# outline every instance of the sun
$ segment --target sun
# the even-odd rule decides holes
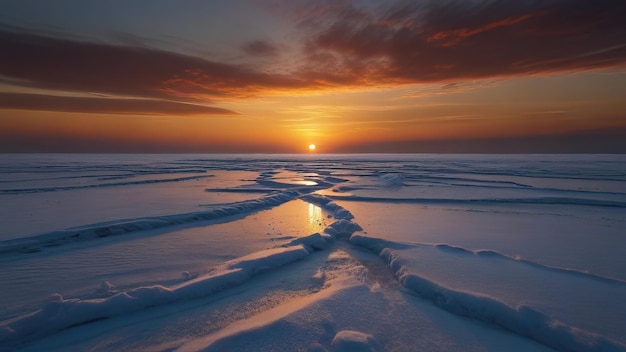
[[[308,147],[310,151],[314,151],[316,149],[316,145],[314,144],[310,144]]]

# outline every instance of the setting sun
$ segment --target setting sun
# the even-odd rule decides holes
[[[316,145],[314,144],[310,144],[309,147],[308,147],[310,151],[314,151],[316,149]]]

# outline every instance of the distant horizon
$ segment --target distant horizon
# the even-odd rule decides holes
[[[433,154],[626,154],[626,129],[608,136],[604,135],[548,136],[521,138],[509,138],[466,140],[401,141],[340,147],[332,150],[323,145],[318,145],[315,151],[310,151],[306,145],[298,149],[293,148],[289,149],[267,148],[261,145],[252,147],[246,146],[237,146],[219,147],[211,149],[199,148],[190,148],[183,145],[127,145],[123,144],[111,145],[107,142],[85,140],[75,141],[64,141],[60,143],[47,143],[38,140],[18,148],[0,148],[0,153],[78,153],[101,154],[314,154],[418,154],[422,153]]]
[[[264,155],[287,156],[313,156],[368,155],[626,155],[626,153],[622,152],[613,153],[607,152],[603,153],[587,152],[557,152],[553,153],[539,152],[530,152],[526,153],[520,152],[501,153],[491,152],[405,152],[364,152],[342,153],[308,153],[304,152],[300,153],[258,153],[250,152],[246,153],[224,152],[52,152],[44,151],[42,152],[0,152],[0,155],[26,155],[30,154],[35,155],[104,155]]]

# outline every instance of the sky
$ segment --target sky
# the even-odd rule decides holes
[[[262,0],[1,0],[0,5],[0,152],[206,153],[308,153],[310,144],[316,144],[318,153],[626,153],[626,0],[425,0],[403,1],[340,0],[296,1]]]

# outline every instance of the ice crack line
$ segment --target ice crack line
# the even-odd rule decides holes
[[[15,347],[28,340],[38,339],[59,331],[98,320],[110,318],[165,304],[208,296],[245,282],[259,274],[304,258],[314,251],[327,248],[328,244],[336,237],[348,238],[352,233],[361,229],[359,225],[348,220],[352,215],[342,207],[318,197],[311,198],[320,203],[338,217],[342,217],[326,228],[323,234],[317,233],[297,239],[281,248],[275,248],[255,253],[229,261],[219,266],[213,273],[194,278],[177,285],[169,287],[161,285],[136,288],[120,292],[110,292],[111,296],[98,299],[66,299],[59,294],[52,294],[41,309],[0,324],[0,344]],[[295,191],[279,193],[250,202],[244,202],[221,209],[224,214],[237,211],[248,211],[293,199],[298,195]],[[108,291],[111,286],[107,283],[103,290]]]
[[[200,175],[196,176],[191,176],[168,179],[156,179],[136,181],[119,182],[73,186],[65,186],[41,188],[12,189],[0,190],[0,194],[13,194],[36,193],[51,192],[72,190],[81,189],[97,188],[121,186],[136,185],[159,183],[184,181],[213,177],[213,175]]]
[[[195,212],[127,220],[110,223],[89,225],[81,228],[51,232],[24,238],[13,239],[0,242],[0,253],[15,252],[29,253],[41,251],[44,247],[53,247],[76,242],[114,236],[118,236],[144,230],[150,230],[202,221],[208,221],[270,208],[295,199],[299,194],[294,191],[285,191],[273,193],[257,199],[233,203],[225,204],[206,211]]]
[[[397,255],[395,250],[401,249],[407,245],[368,237],[354,233],[363,229],[356,223],[349,220],[355,218],[349,211],[326,197],[316,194],[309,194],[299,198],[322,207],[333,214],[338,220],[326,229],[326,233],[338,238],[347,238],[350,244],[366,248],[378,255],[386,261],[394,277],[406,288],[423,298],[430,301],[436,306],[457,315],[467,317],[499,327],[521,336],[526,337],[560,351],[626,351],[626,345],[603,336],[561,322],[529,306],[512,307],[495,299],[460,291],[443,286],[436,282],[412,273]],[[484,251],[476,255],[487,255],[491,254]],[[560,270],[556,268],[549,268],[553,270]]]
[[[385,260],[396,279],[406,288],[442,309],[457,315],[474,319],[509,331],[518,335],[526,337],[559,351],[626,351],[626,345],[603,336],[569,325],[550,316],[530,306],[513,307],[493,298],[454,289],[419,275],[411,271],[397,251],[404,245],[355,234],[350,237],[349,243],[369,249]]]

